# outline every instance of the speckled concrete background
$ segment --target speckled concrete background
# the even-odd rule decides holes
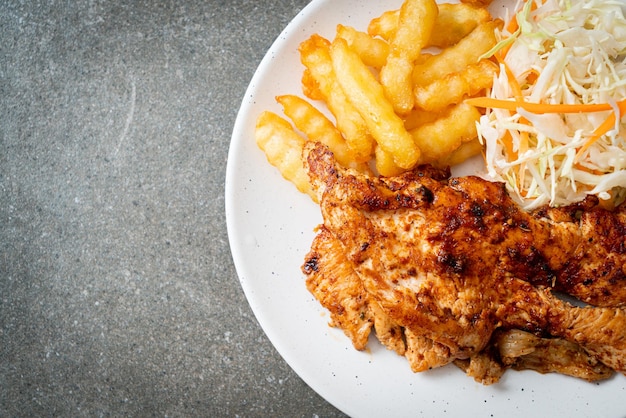
[[[273,349],[256,322],[238,282],[228,246],[224,212],[224,176],[231,131],[242,96],[256,66],[282,28],[308,3],[304,0],[256,1],[115,1],[93,0],[65,1],[8,1],[0,2],[0,416],[338,416],[342,415],[303,383]]]

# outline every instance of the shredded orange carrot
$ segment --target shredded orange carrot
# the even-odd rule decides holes
[[[517,19],[517,14],[515,14],[509,21],[505,27],[506,31],[510,34],[514,34],[519,28],[519,23]],[[510,49],[512,44],[509,44],[501,49],[498,55],[499,59],[503,59],[508,53]],[[536,2],[532,0],[524,0],[527,1],[532,1],[531,7],[531,11],[536,10],[538,6]]]
[[[466,98],[465,102],[477,107],[488,108],[495,108],[515,111],[516,109],[521,108],[533,113],[543,114],[544,113],[576,113],[595,112],[612,110],[611,105],[607,103],[593,104],[554,104],[532,103],[516,100],[504,100],[485,97]],[[626,100],[618,102],[618,106],[626,106]]]
[[[594,112],[612,110],[613,108],[610,104],[606,103],[596,104],[553,104],[531,103],[518,100],[503,100],[486,97],[467,98],[465,102],[477,107],[496,108],[514,111],[519,108],[521,108],[533,113],[573,113]],[[575,158],[577,159],[592,145],[615,125],[616,117],[615,112],[611,112],[611,114],[600,124],[582,147],[578,151]],[[620,119],[626,112],[626,100],[617,102]]]
[[[515,32],[519,27],[516,15],[514,15],[508,23],[506,27],[506,31],[511,34]]]
[[[517,19],[517,15],[514,15],[507,25],[505,30],[512,36],[517,31],[519,27]],[[499,61],[503,62],[511,47],[512,42],[505,46],[496,54]]]
[[[534,69],[530,69],[527,74],[526,79],[529,84],[534,84],[537,80],[539,77],[540,73],[538,70]]]
[[[579,170],[584,171],[588,173],[596,175],[600,175],[605,174],[603,171],[591,169],[591,168],[583,166],[582,165],[578,163],[574,163],[573,166],[575,168]]]
[[[527,151],[528,150],[529,140],[529,134],[527,131],[523,131],[521,132],[520,133],[521,137],[520,148],[520,152],[523,153]],[[519,123],[527,125],[531,125],[530,121],[523,117],[520,117],[519,122]]]
[[[509,130],[507,130],[504,134],[502,138],[503,146],[504,144],[506,154],[509,158],[508,157],[508,161],[512,161],[516,159],[517,159],[518,155],[516,151],[514,151],[513,144],[513,139],[511,134]]]
[[[579,159],[586,150],[605,134],[614,126],[616,121],[616,117],[615,112],[612,112],[598,127],[589,138],[585,143],[578,151],[575,157],[575,160]],[[619,119],[623,116],[626,111],[626,100],[618,102],[619,114]]]
[[[509,84],[513,92],[513,95],[516,101],[523,101],[522,91],[521,87],[516,78],[508,66],[503,62],[502,65],[508,78]]]
[[[506,27],[506,30],[510,33],[512,33],[516,31],[519,27],[519,25],[517,19],[517,15],[514,15],[508,23]],[[532,1],[531,7],[531,11],[535,11],[538,7],[536,2],[531,0],[524,0],[527,1]]]
[[[511,42],[501,48],[496,55],[495,53],[495,55],[499,62],[504,62],[504,60],[512,46],[513,42]]]
[[[603,135],[607,133],[615,123],[615,115],[613,111],[598,127],[589,138],[585,143],[579,150],[576,155],[576,159],[580,158],[581,155],[594,143]]]
[[[504,62],[504,59],[507,55],[513,43],[514,42],[511,42],[501,48],[495,55],[499,62]],[[508,23],[507,29],[511,35],[511,36],[515,36],[512,34],[518,29],[516,16],[514,16],[512,20]],[[512,30],[509,29],[510,26]]]

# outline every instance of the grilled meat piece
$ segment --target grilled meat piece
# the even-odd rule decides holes
[[[483,384],[495,384],[509,367],[517,370],[530,369],[543,373],[556,372],[592,381],[606,379],[612,375],[612,370],[587,353],[577,344],[558,338],[541,338],[529,333],[518,330],[496,330],[488,346],[480,352],[467,359],[461,360],[452,358],[447,347],[423,336],[417,335],[395,323],[365,290],[351,263],[345,256],[340,242],[322,225],[313,241],[310,252],[306,256],[302,269],[306,276],[306,287],[330,313],[331,319],[329,325],[343,330],[357,350],[365,350],[373,326],[377,338],[387,348],[405,356],[412,370],[418,372],[445,365],[452,361],[468,375]]]
[[[352,264],[345,256],[340,242],[322,225],[319,229],[301,270],[306,274],[306,287],[329,312],[331,317],[329,325],[343,330],[350,339],[355,349],[365,350],[373,326],[377,339],[388,349],[406,357],[412,369],[417,372],[441,366],[453,361],[447,348],[428,339],[405,330],[390,318],[371,295],[366,291],[359,277],[354,270]]]
[[[615,370],[626,373],[626,312],[620,308],[575,307],[553,296],[548,288],[535,285],[534,276],[539,275],[552,282],[577,254],[590,254],[589,250],[580,250],[586,243],[585,229],[575,222],[556,222],[546,217],[535,217],[520,210],[508,197],[503,186],[474,178],[447,179],[447,173],[428,168],[419,169],[395,178],[371,178],[335,165],[332,154],[323,145],[310,143],[305,148],[305,161],[313,186],[318,190],[325,227],[338,241],[366,290],[393,321],[412,334],[433,341],[449,350],[449,359],[467,359],[483,351],[497,328],[526,330],[537,335],[559,337],[580,345],[588,353]],[[579,298],[607,304],[624,304],[626,287],[597,288],[598,281],[591,277],[584,294],[574,294]],[[623,245],[618,243],[607,250],[619,260],[624,258]],[[614,214],[623,225],[624,214]]]
[[[306,287],[324,307],[330,312],[331,320],[328,325],[342,329],[350,339],[355,349],[365,350],[370,333],[373,327],[380,342],[385,346],[401,355],[405,354],[406,348],[401,327],[394,323],[382,310],[377,303],[365,290],[360,279],[343,253],[340,242],[334,239],[328,230],[321,225],[301,270],[306,274]]]
[[[555,372],[580,378],[590,381],[596,381],[606,379],[613,375],[612,370],[584,351],[579,345],[563,339],[541,338],[529,333],[518,330],[495,331],[492,343],[502,364],[517,370],[530,369],[543,373]]]
[[[495,384],[509,367],[515,370],[533,370],[540,373],[558,373],[583,379],[590,382],[594,382],[607,379],[614,375],[613,370],[583,350],[579,345],[560,338],[542,338],[520,330],[496,330],[489,345],[485,349],[468,359],[457,360],[453,363],[463,370],[467,375],[484,384]]]
[[[307,288],[315,297],[330,313],[330,326],[341,328],[352,342],[355,349],[362,350],[366,347],[373,323],[368,296],[349,262],[342,256],[340,244],[335,240],[327,239],[328,232],[322,228],[312,243],[312,247],[302,268],[303,272],[307,275],[306,284]]]
[[[563,292],[594,306],[626,306],[626,204],[612,212],[593,205],[593,199],[570,207],[528,213],[519,208],[508,195],[503,184],[491,182],[475,177],[449,178],[449,172],[423,167],[395,178],[373,178],[347,172],[341,175],[332,162],[332,154],[325,154],[324,148],[317,148],[308,162],[313,180],[321,194],[327,188],[333,190],[334,200],[344,200],[365,214],[380,211],[395,211],[400,214],[419,210],[419,217],[413,213],[413,231],[424,244],[436,251],[441,262],[450,270],[459,272],[480,266],[539,285]]]

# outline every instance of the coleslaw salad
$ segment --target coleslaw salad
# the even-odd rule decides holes
[[[626,19],[623,14],[626,4],[618,0],[527,0],[498,34],[500,41],[487,55],[497,58],[500,70],[487,97],[466,100],[472,104],[486,109],[477,126],[479,138],[485,146],[485,159],[488,175],[494,180],[505,182],[512,195],[523,208],[531,210],[544,205],[561,206],[580,201],[590,194],[597,195],[608,207],[623,200],[626,193],[626,141],[623,118],[626,113]]]

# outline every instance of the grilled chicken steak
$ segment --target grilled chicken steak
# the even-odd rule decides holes
[[[620,306],[626,302],[626,249],[625,238],[626,212],[624,208],[609,212],[583,204],[575,207],[529,214],[516,207],[501,184],[491,183],[474,177],[450,178],[447,172],[425,166],[395,178],[373,178],[337,166],[332,155],[323,145],[309,143],[305,148],[305,161],[312,184],[318,193],[325,229],[337,240],[368,295],[392,322],[403,328],[407,334],[432,343],[450,361],[472,358],[487,347],[496,329],[519,329],[541,336],[562,338],[579,345],[589,354],[614,370],[626,373],[626,313]],[[552,287],[592,304],[607,307],[575,307],[552,295]]]
[[[415,334],[395,323],[365,289],[350,262],[345,256],[340,242],[322,224],[301,269],[306,274],[306,287],[330,313],[331,320],[329,325],[342,329],[357,350],[366,349],[371,330],[375,329],[375,336],[384,346],[406,357],[412,370],[418,372],[444,365],[452,362],[481,384],[497,383],[508,367],[518,370],[530,369],[543,373],[557,372],[590,381],[608,379],[614,373],[611,369],[586,352],[577,344],[558,338],[541,338],[530,333],[517,330],[496,330],[488,346],[468,359],[453,359],[447,347],[423,336]]]
[[[486,181],[476,177],[449,178],[449,172],[424,167],[395,178],[372,178],[356,174],[343,176],[332,162],[330,153],[323,158],[324,148],[318,148],[309,162],[312,179],[321,191],[332,187],[335,204],[345,200],[352,208],[361,211],[363,216],[381,213],[402,215],[411,214],[411,229],[417,236],[412,240],[436,251],[441,264],[447,266],[448,270],[462,272],[468,269],[485,268],[568,294],[594,306],[626,306],[626,204],[612,212],[593,206],[593,197],[576,205],[528,213],[519,208],[508,195],[503,184]]]

